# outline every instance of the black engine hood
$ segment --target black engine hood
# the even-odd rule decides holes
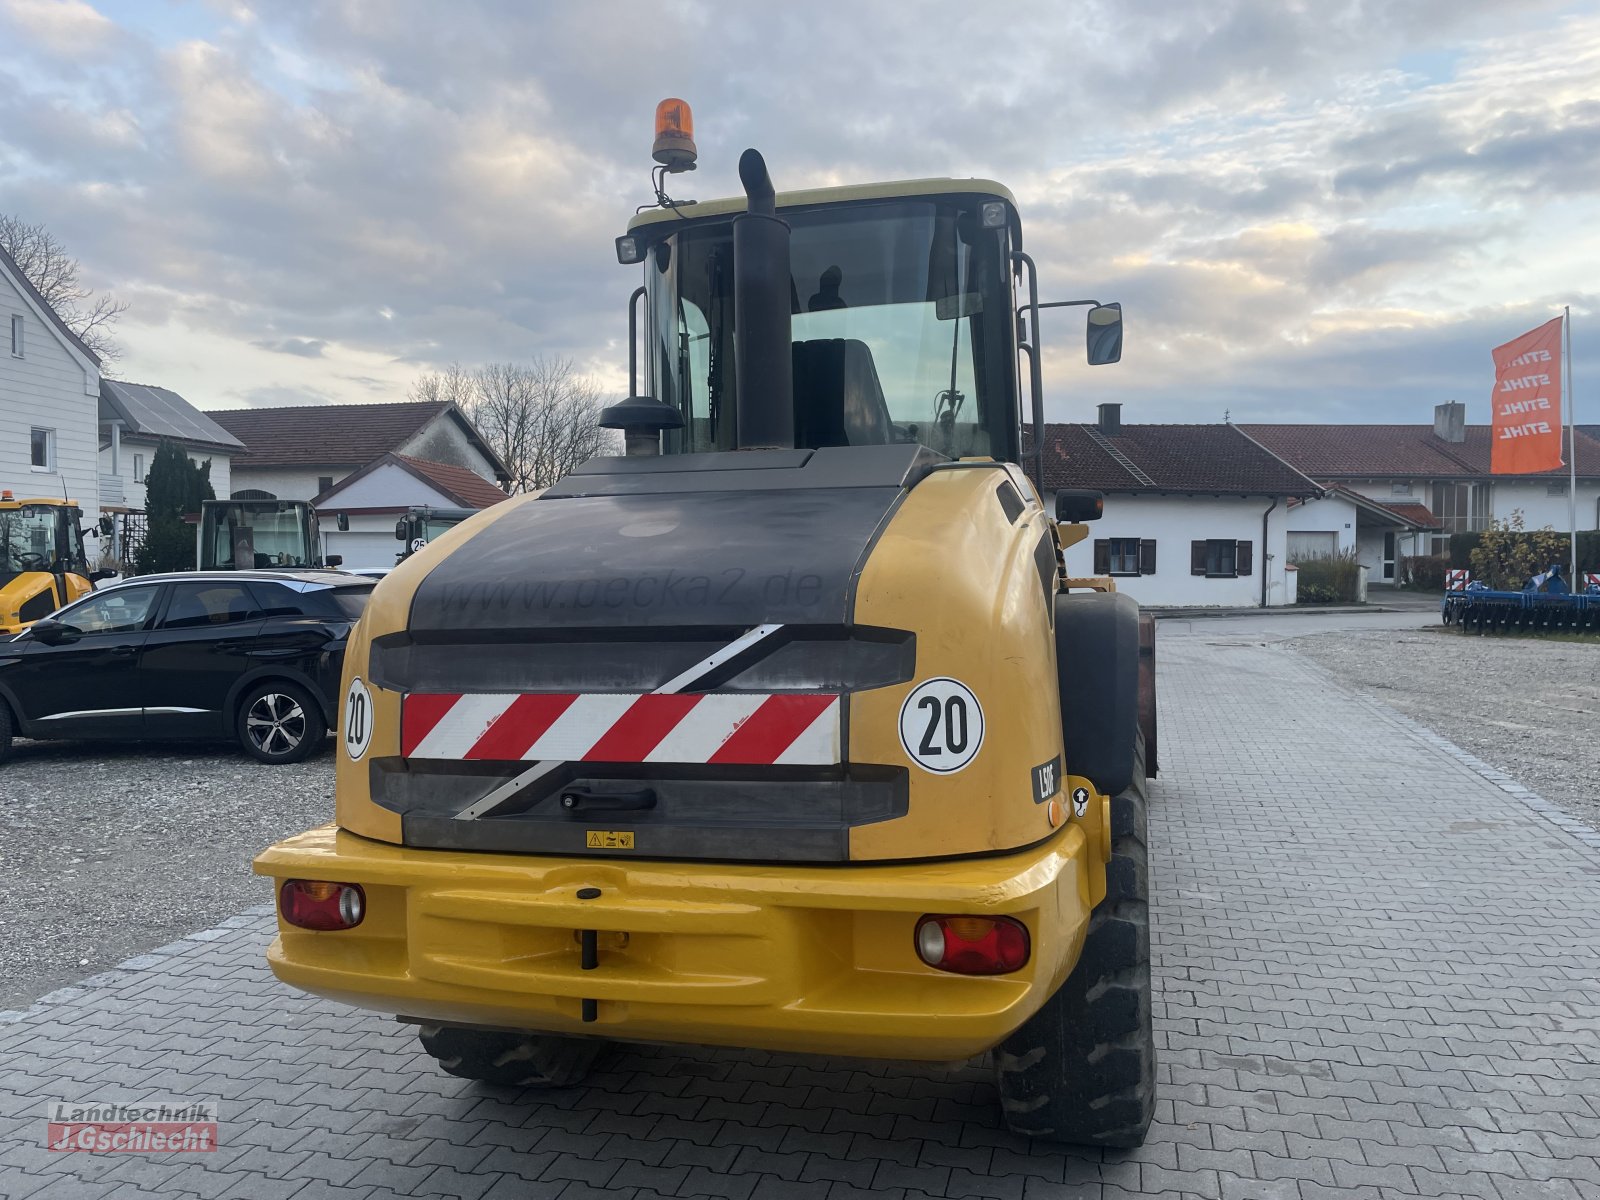
[[[409,628],[414,635],[470,629],[480,634],[638,627],[750,627],[764,623],[841,626],[850,624],[855,581],[874,540],[908,486],[943,458],[920,446],[897,446],[596,459],[539,498],[494,521],[433,569],[414,593]]]

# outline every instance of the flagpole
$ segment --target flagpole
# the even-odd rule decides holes
[[[1577,556],[1577,519],[1575,423],[1571,360],[1570,306],[1564,306],[1564,318],[1563,325],[1565,356],[1566,360],[1562,377],[1565,392],[1569,439],[1569,520],[1570,542],[1570,572],[1568,584],[1573,592],[1581,591],[1579,584]]]

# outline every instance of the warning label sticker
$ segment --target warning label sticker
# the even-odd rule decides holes
[[[586,832],[586,848],[607,849],[621,849],[630,850],[634,848],[634,833],[630,831],[611,831],[590,830]]]

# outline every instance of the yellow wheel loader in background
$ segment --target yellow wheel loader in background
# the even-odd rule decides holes
[[[1042,450],[1023,447],[1042,427],[1036,289],[1012,195],[988,180],[926,180],[775,195],[759,154],[741,159],[745,198],[690,205],[668,201],[636,217],[617,247],[623,262],[642,264],[643,382],[602,421],[624,432],[627,454],[593,459],[538,498],[513,499],[454,527],[380,582],[347,650],[334,823],[266,849],[254,867],[274,879],[280,920],[269,963],[292,986],[419,1024],[422,1043],[449,1073],[506,1085],[570,1085],[611,1038],[934,1061],[992,1053],[1005,1120],[1024,1135],[1115,1147],[1140,1143],[1154,1108],[1144,791],[1155,729],[1140,730],[1140,613],[1110,588],[1069,595],[1060,552],[1100,510],[1098,495],[1062,492],[1054,521],[1041,500]],[[1097,305],[1089,322],[1091,362],[1119,356],[1120,310]],[[685,109],[656,145],[667,171],[691,154]]]
[[[0,636],[10,636],[91,591],[96,580],[114,575],[112,571],[89,571],[84,548],[80,509],[72,500],[35,498],[18,500],[9,490],[0,493]]]

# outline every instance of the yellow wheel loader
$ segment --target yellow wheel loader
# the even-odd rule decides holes
[[[775,194],[759,154],[741,159],[744,198],[691,205],[668,200],[633,219],[617,251],[645,272],[631,315],[644,376],[602,422],[623,432],[627,453],[593,459],[537,498],[514,499],[459,524],[398,566],[377,588],[347,650],[333,823],[263,851],[254,868],[274,881],[280,915],[270,967],[290,985],[419,1024],[422,1044],[449,1073],[505,1085],[571,1085],[610,1039],[941,1061],[991,1054],[1006,1122],[1024,1135],[1116,1147],[1141,1142],[1154,1106],[1144,792],[1155,729],[1140,727],[1140,615],[1106,580],[1069,592],[1060,552],[1100,510],[1098,495],[1063,492],[1046,512],[1039,470],[1038,302],[1012,195],[992,181],[942,179]],[[1095,305],[1089,325],[1090,361],[1113,361],[1120,350],[1120,310]]]
[[[16,499],[9,490],[0,493],[0,636],[11,636],[59,608],[89,593],[98,579],[109,577],[113,571],[89,571],[84,549],[80,507],[66,499]]]

